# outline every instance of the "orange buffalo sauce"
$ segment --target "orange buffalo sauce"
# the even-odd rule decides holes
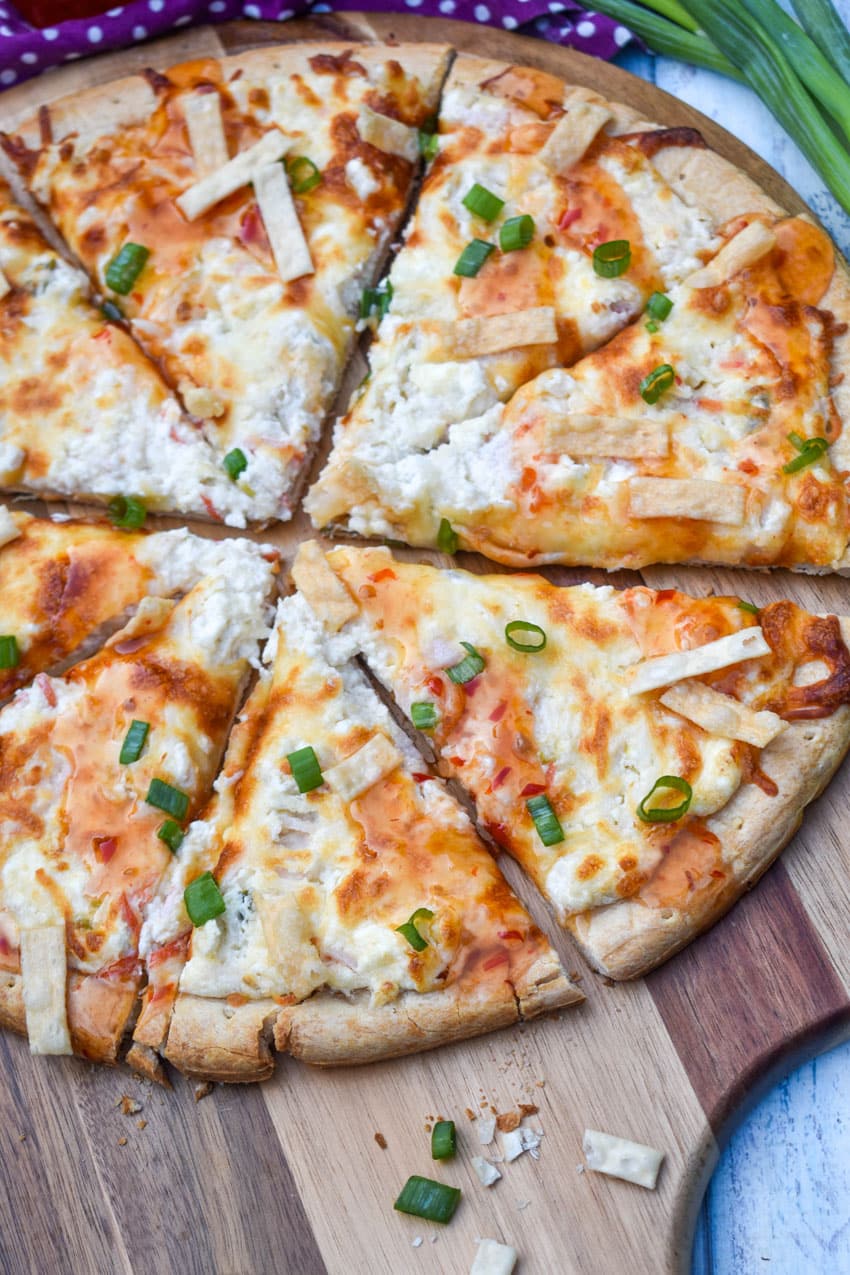
[[[696,820],[677,832],[664,850],[662,859],[650,878],[638,891],[637,899],[654,908],[689,909],[693,904],[694,895],[720,892],[728,879],[728,873],[723,864],[720,840],[706,828],[702,821]]]

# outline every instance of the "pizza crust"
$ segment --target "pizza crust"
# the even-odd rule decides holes
[[[93,1061],[114,1065],[119,1059],[123,1040],[132,1023],[137,1004],[137,991],[135,985],[104,979],[74,971],[68,971],[68,1015],[73,1053]],[[0,974],[0,1027],[27,1036],[23,991],[23,980],[21,974],[2,970]]]

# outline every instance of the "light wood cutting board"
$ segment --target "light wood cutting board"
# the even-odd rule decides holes
[[[183,1275],[324,1275],[461,1275],[469,1270],[479,1235],[515,1244],[523,1275],[672,1275],[688,1271],[694,1219],[721,1140],[746,1103],[802,1058],[850,1034],[850,839],[846,831],[850,767],[844,767],[779,863],[722,923],[658,972],[632,985],[610,985],[588,970],[509,861],[504,868],[560,951],[567,968],[580,972],[588,1003],[549,1019],[428,1054],[368,1068],[323,1072],[283,1059],[265,1086],[219,1088],[197,1105],[190,1084],[178,1077],[173,1092],[154,1089],[121,1070],[110,1071],[67,1059],[33,1060],[20,1039],[0,1037],[3,1077],[0,1090],[0,1270],[12,1273]],[[150,65],[162,68],[186,58],[308,38],[443,40],[470,52],[540,67],[629,103],[660,123],[693,125],[791,210],[803,208],[795,193],[759,159],[716,125],[649,84],[572,51],[476,26],[412,17],[327,15],[283,25],[249,23],[195,30],[155,44],[71,65],[0,96],[0,127],[7,129],[42,102]],[[676,584],[695,593],[738,592],[760,604],[786,594],[815,611],[850,611],[847,581],[703,569],[659,568],[640,573],[652,587]],[[525,1154],[491,1190],[480,1187],[469,1160],[482,1149],[465,1111],[511,1110],[521,1101],[537,1105],[544,1136],[539,1162]],[[656,1193],[582,1171],[581,1134],[588,1125],[661,1147],[668,1153]],[[463,1188],[463,1202],[449,1228],[395,1214],[392,1201],[410,1173],[434,1176]],[[438,1115],[457,1120],[462,1148],[456,1162],[434,1169],[425,1126]],[[268,536],[288,555],[310,529],[304,516]],[[557,582],[604,579],[602,572],[548,571]],[[496,569],[464,553],[459,563],[473,570]],[[142,1105],[134,1115],[121,1114],[122,1094]],[[636,583],[640,577],[623,572],[614,583]],[[199,524],[202,535],[231,534]]]

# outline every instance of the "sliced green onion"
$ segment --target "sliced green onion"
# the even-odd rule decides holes
[[[220,890],[211,872],[207,871],[189,883],[184,892],[184,904],[190,919],[196,928],[225,912],[226,906]]]
[[[800,454],[782,466],[783,473],[792,474],[818,461],[827,453],[829,446],[828,441],[821,437],[805,439],[793,432],[788,435],[788,439]]]
[[[116,527],[129,530],[139,530],[145,522],[147,511],[143,502],[134,497],[117,496],[110,500],[107,508],[110,519]]]
[[[673,302],[665,293],[654,292],[650,297],[647,303],[646,309],[653,319],[660,321],[665,320],[671,312],[673,307]]]
[[[495,245],[479,239],[474,239],[464,248],[454,267],[453,274],[464,277],[475,277],[491,254],[495,251]]]
[[[641,381],[639,388],[641,396],[647,404],[655,404],[663,394],[672,387],[675,381],[675,372],[672,366],[668,364],[658,366]]]
[[[548,798],[544,793],[530,798],[526,802],[526,808],[531,816],[538,834],[543,844],[547,846],[559,843],[565,839],[562,827],[554,811]]]
[[[123,741],[119,756],[119,762],[123,765],[129,764],[138,760],[143,750],[150,727],[148,722],[133,719]]]
[[[690,784],[681,777],[666,775],[657,780],[648,794],[642,799],[637,808],[638,817],[644,822],[653,823],[666,823],[675,822],[686,814],[691,804],[693,792]],[[647,805],[658,790],[673,790],[683,794],[683,801],[675,807],[657,806],[651,807]]]
[[[300,792],[304,793],[314,790],[323,784],[323,775],[314,750],[311,746],[306,746],[287,755],[292,775]]]
[[[484,670],[486,662],[473,645],[464,641],[459,644],[469,653],[459,663],[446,669],[446,673],[452,682],[460,685],[470,681]]]
[[[437,1160],[448,1159],[454,1157],[456,1153],[456,1128],[454,1120],[436,1121],[432,1129],[431,1146],[432,1159]]]
[[[413,702],[411,706],[410,713],[413,726],[419,730],[431,730],[436,727],[438,720],[436,706],[430,702]]]
[[[0,637],[0,669],[11,669],[17,667],[20,662],[20,652],[18,642],[15,635],[4,635]]]
[[[106,319],[113,321],[123,321],[125,317],[121,307],[116,303],[109,300],[105,300],[100,307],[101,312]]]
[[[592,261],[595,273],[601,277],[610,278],[617,277],[625,273],[631,262],[631,248],[629,240],[614,240],[599,245],[594,249]]]
[[[747,613],[758,616],[760,612],[760,608],[752,603],[743,600],[739,600],[737,604],[738,608]]]
[[[439,150],[439,135],[435,132],[431,132],[419,129],[418,132],[418,146],[420,154],[424,157],[426,161],[430,161],[435,157]]]
[[[503,252],[526,248],[533,238],[535,231],[535,221],[528,213],[505,220],[501,228],[499,239],[500,247]]]
[[[440,551],[449,555],[453,555],[457,552],[459,545],[459,539],[452,527],[450,522],[446,519],[442,517],[439,527],[437,537],[437,546]]]
[[[166,844],[172,853],[176,853],[182,843],[184,837],[184,833],[178,823],[170,819],[164,821],[157,831],[157,837]]]
[[[126,243],[108,263],[105,272],[105,282],[110,289],[120,295],[129,294],[142,271],[150,255],[150,250],[145,246],[133,243]]]
[[[503,209],[505,201],[480,184],[475,182],[461,202],[470,212],[488,222],[493,221]]]
[[[645,325],[647,331],[653,334],[657,333],[659,330],[659,326],[657,322],[653,320],[648,320]]]
[[[522,653],[534,653],[542,651],[546,647],[547,639],[545,631],[539,626],[531,622],[519,620],[508,623],[505,627],[505,637],[508,644],[512,649]],[[531,640],[524,642],[516,639],[513,635],[517,633],[525,633],[531,635]]]
[[[222,463],[224,468],[231,479],[235,481],[247,467],[248,462],[244,452],[237,447],[228,452],[224,457]]]
[[[306,156],[295,156],[286,159],[285,164],[286,171],[292,191],[295,195],[301,195],[307,193],[321,183],[322,175],[316,164]]]
[[[409,920],[396,928],[396,932],[400,933],[417,952],[425,950],[428,945],[427,941],[421,936],[416,927],[417,923],[420,919],[431,920],[434,914],[429,908],[421,907],[412,914]]]
[[[162,810],[180,820],[185,819],[189,805],[189,796],[181,790],[158,778],[154,778],[150,782],[149,789],[145,799],[147,804]]]
[[[377,288],[365,288],[361,298],[360,311],[360,318],[369,318],[373,312],[377,311],[379,319],[383,318],[389,311],[393,295],[393,287],[388,278],[384,283]]]
[[[406,1182],[394,1205],[396,1210],[429,1220],[445,1224],[451,1220],[460,1202],[461,1190],[414,1174]]]

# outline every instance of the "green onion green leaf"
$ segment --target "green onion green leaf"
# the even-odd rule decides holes
[[[760,612],[760,608],[752,603],[741,600],[737,604],[738,608],[747,613],[758,616]]]
[[[796,457],[782,466],[783,473],[792,474],[818,461],[827,453],[829,446],[828,441],[820,436],[807,439],[802,438],[799,434],[793,432],[788,435],[789,440],[799,453]]]
[[[491,254],[495,251],[495,245],[479,239],[474,239],[464,248],[454,267],[453,273],[458,276],[465,277],[475,277]]]
[[[480,184],[474,183],[461,202],[470,212],[488,222],[493,221],[503,209],[505,201]]]
[[[432,920],[434,913],[429,909],[422,907],[416,910],[406,922],[396,928],[396,932],[400,933],[417,952],[423,951],[428,945],[427,941],[420,935],[416,927],[419,920]]]
[[[229,451],[224,457],[222,463],[224,468],[232,480],[235,482],[247,467],[248,462],[243,450],[237,447]]]
[[[184,837],[184,833],[178,823],[173,820],[169,819],[162,823],[157,831],[157,837],[166,844],[172,853],[176,853],[182,843]]]
[[[453,555],[457,552],[459,545],[459,539],[448,520],[442,517],[439,527],[437,538],[437,546],[440,551],[449,555]]]
[[[531,622],[520,620],[508,622],[505,628],[505,637],[508,644],[512,649],[522,653],[536,653],[542,651],[547,643],[547,637],[545,631],[539,626]],[[515,637],[514,634],[528,634],[528,638],[524,641]]]
[[[598,245],[594,250],[592,260],[593,268],[596,274],[602,277],[609,278],[617,277],[625,273],[631,262],[631,248],[629,240],[614,240]]]
[[[139,530],[144,524],[147,512],[144,503],[134,497],[117,496],[110,500],[107,507],[109,518],[116,527],[128,530]]]
[[[641,381],[639,388],[641,396],[647,404],[655,404],[664,393],[672,387],[675,381],[675,372],[672,366],[668,364],[658,366]]]
[[[110,289],[120,295],[129,294],[142,271],[150,255],[150,250],[145,246],[133,243],[126,243],[110,261],[105,270],[105,282]]]
[[[323,776],[314,749],[310,746],[306,746],[287,755],[292,775],[300,792],[304,793],[314,790],[323,784]]]
[[[455,1156],[457,1147],[455,1122],[450,1120],[435,1122],[432,1130],[431,1143],[431,1151],[432,1159],[437,1160],[449,1159]]]
[[[119,755],[119,762],[123,765],[129,764],[138,760],[143,750],[150,727],[148,722],[133,720],[125,736]]]
[[[18,642],[15,635],[4,635],[0,637],[0,669],[11,669],[17,667],[20,662],[20,652]]]
[[[365,288],[361,298],[360,311],[360,317],[365,319],[370,317],[373,312],[377,312],[380,321],[389,311],[393,296],[393,286],[388,278],[377,288]]]
[[[647,303],[646,310],[654,320],[662,321],[669,317],[673,307],[673,301],[664,293],[654,292],[650,297]]]
[[[394,1205],[396,1210],[429,1220],[445,1224],[451,1220],[460,1202],[461,1190],[414,1174],[406,1182]]]
[[[426,161],[429,162],[434,159],[439,150],[439,135],[435,132],[426,131],[421,129],[418,132],[418,143],[419,151]]]
[[[525,803],[542,843],[547,846],[559,843],[564,840],[563,830],[548,798],[544,793],[530,798]]]
[[[433,730],[439,722],[435,704],[428,702],[413,702],[411,706],[410,713],[413,726],[419,730]]]
[[[193,926],[198,927],[225,912],[226,906],[220,890],[211,872],[207,871],[189,883],[184,892],[184,904]]]
[[[148,804],[169,814],[180,820],[185,819],[189,805],[189,796],[181,790],[155,777],[150,782],[148,792],[145,799]]]
[[[105,318],[111,321],[123,321],[125,317],[121,307],[116,303],[109,300],[105,300],[100,307],[101,312]]]
[[[285,166],[292,192],[297,195],[306,194],[320,184],[322,180],[321,172],[313,161],[305,156],[286,157]]]
[[[642,799],[637,808],[637,815],[644,823],[668,823],[675,822],[686,814],[691,804],[693,792],[690,784],[681,777],[666,775],[657,780],[648,794]],[[657,791],[672,790],[683,794],[683,801],[675,806],[649,806],[648,804]]]
[[[499,241],[502,252],[509,252],[527,247],[533,238],[535,231],[535,224],[533,219],[528,213],[505,220],[500,230]]]
[[[471,643],[463,641],[459,644],[468,652],[467,656],[457,664],[446,669],[446,673],[452,682],[460,685],[470,681],[485,669],[485,660]]]
[[[657,333],[659,331],[659,327],[658,323],[654,320],[648,320],[645,325],[647,331],[653,334]]]

